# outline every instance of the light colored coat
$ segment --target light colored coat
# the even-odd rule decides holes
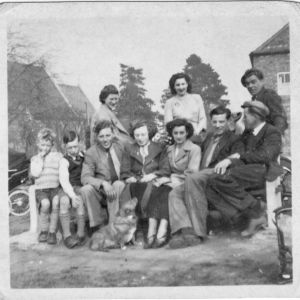
[[[185,178],[185,172],[194,172],[198,171],[201,159],[201,150],[199,146],[193,143],[188,139],[183,146],[179,151],[175,158],[175,152],[176,148],[175,144],[168,147],[167,152],[168,157],[171,169],[171,182],[170,186],[174,188],[174,187],[179,185],[183,183]]]
[[[196,94],[187,94],[184,99],[180,99],[175,96],[167,100],[165,105],[165,109],[164,120],[165,124],[175,119],[182,118],[186,119],[188,121],[193,125],[194,129],[194,135],[199,135],[202,130],[207,128],[207,122],[205,110],[204,106],[203,101],[200,95]]]
[[[100,190],[99,189],[103,181],[111,181],[111,172],[110,167],[108,161],[108,155],[106,151],[96,144],[90,148],[86,151],[81,176],[81,181],[83,185],[91,184],[96,190]],[[117,175],[119,176],[120,172],[120,164],[122,160],[122,157],[124,153],[124,147],[120,143],[114,142],[113,143],[110,150]]]
[[[132,141],[132,140],[129,134],[122,124],[116,116],[114,112],[109,109],[106,105],[101,103],[99,108],[95,113],[92,118],[91,123],[91,131],[90,140],[91,146],[94,145],[95,141],[95,135],[93,130],[97,123],[101,121],[106,120],[110,121],[113,125],[114,129],[114,133],[121,143],[127,143]]]

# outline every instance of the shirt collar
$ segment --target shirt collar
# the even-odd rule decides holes
[[[264,122],[262,123],[255,128],[253,130],[253,135],[256,136],[257,136],[260,131],[264,126],[266,123],[267,122]]]

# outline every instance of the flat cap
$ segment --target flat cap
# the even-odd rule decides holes
[[[261,102],[256,100],[254,101],[248,101],[244,102],[244,104],[240,107],[244,108],[248,108],[251,107],[256,113],[265,118],[268,114],[269,116],[269,111],[268,107]]]

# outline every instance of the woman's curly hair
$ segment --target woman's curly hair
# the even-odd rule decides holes
[[[191,138],[192,137],[194,133],[194,129],[192,124],[185,119],[178,118],[171,121],[166,124],[166,129],[168,133],[168,134],[172,139],[174,141],[173,135],[172,135],[174,127],[184,126],[186,130],[187,134],[187,139]]]
[[[155,123],[144,120],[136,119],[138,120],[135,120],[130,123],[130,127],[129,132],[131,137],[134,138],[134,131],[139,128],[145,126],[146,126],[148,130],[149,140],[151,140],[155,135],[158,131],[157,127]]]

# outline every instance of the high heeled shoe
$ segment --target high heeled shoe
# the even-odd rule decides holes
[[[155,235],[150,235],[152,236],[147,237],[146,241],[144,245],[144,249],[149,249],[153,248],[153,246],[155,242],[156,238],[155,240]]]

